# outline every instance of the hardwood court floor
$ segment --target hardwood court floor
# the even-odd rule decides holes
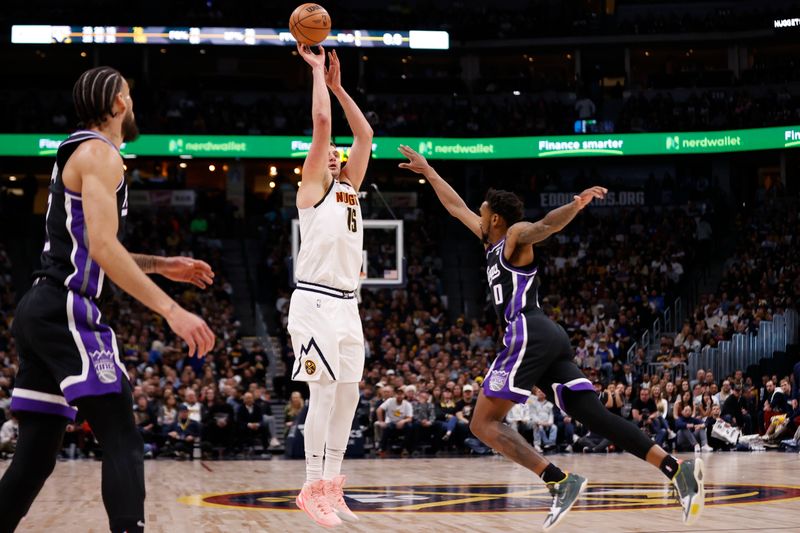
[[[659,471],[628,455],[592,455],[554,456],[553,461],[564,469],[578,472],[590,478],[590,490],[557,530],[563,532],[603,532],[800,531],[800,455],[784,453],[722,453],[702,455],[706,462],[707,502],[703,516],[696,524],[685,528]],[[345,460],[351,506],[358,509],[362,521],[337,529],[358,532],[412,532],[539,531],[549,503],[543,484],[525,470],[500,457],[472,458]],[[193,462],[153,461],[146,462],[147,487],[146,520],[149,533],[262,531],[287,533],[322,531],[293,506],[293,497],[304,479],[303,462],[277,459],[270,461]],[[109,531],[100,496],[100,464],[93,461],[60,462],[18,531],[95,532]],[[239,493],[263,491],[259,494],[207,496],[214,493]],[[8,465],[0,462],[0,472]]]

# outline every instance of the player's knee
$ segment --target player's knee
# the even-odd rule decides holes
[[[490,426],[494,421],[477,417],[473,417],[469,424],[469,428],[472,434],[484,442],[490,441]]]

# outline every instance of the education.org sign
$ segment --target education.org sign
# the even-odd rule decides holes
[[[378,137],[373,140],[372,153],[374,159],[400,160],[404,158],[397,149],[400,144],[410,145],[430,160],[470,160],[525,159],[565,157],[670,155],[723,153],[795,148],[800,147],[800,125],[788,127],[759,128],[727,131],[581,135],[525,137],[467,138]],[[304,158],[309,150],[311,138],[296,136],[248,136],[142,135],[136,141],[123,145],[121,151],[125,157],[233,158],[296,159]],[[53,156],[66,136],[55,134],[0,134],[0,156]],[[353,141],[353,137],[336,137],[336,141],[346,159]]]
[[[609,191],[604,199],[594,199],[589,207],[629,207],[644,206],[646,202],[644,191]],[[573,192],[545,192],[539,193],[539,206],[543,208],[547,208],[551,209],[571,203],[580,191]]]

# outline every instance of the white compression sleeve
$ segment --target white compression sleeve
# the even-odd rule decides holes
[[[329,480],[339,475],[341,470],[341,466],[349,439],[353,419],[360,396],[358,383],[339,383],[337,386],[334,404],[330,417],[330,423],[328,427],[326,439],[324,471],[324,479]]]
[[[323,458],[325,451],[325,440],[331,420],[331,414],[335,401],[337,384],[323,375],[318,382],[308,382],[309,390],[309,406],[304,428],[304,445],[306,461],[306,484],[322,479],[323,469]]]

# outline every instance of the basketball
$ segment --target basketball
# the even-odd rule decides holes
[[[327,11],[322,6],[312,3],[307,3],[299,6],[294,10],[291,16],[289,25],[291,33],[299,43],[310,46],[319,44],[327,38],[331,28],[331,19]]]

